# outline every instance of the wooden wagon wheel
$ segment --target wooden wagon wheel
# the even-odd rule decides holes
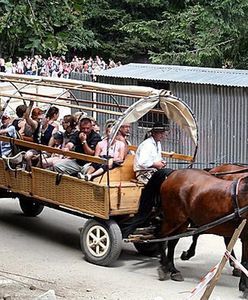
[[[80,233],[80,240],[81,248],[84,254],[87,261],[98,265],[107,266],[111,265],[117,260],[119,256],[121,251],[122,241],[122,236],[121,231],[118,225],[115,221],[111,220],[107,221],[99,221],[91,219],[85,223],[85,225]]]

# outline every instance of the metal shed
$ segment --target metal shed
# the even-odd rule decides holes
[[[133,63],[104,71],[97,76],[98,81],[104,83],[148,86],[160,89],[167,89],[187,103],[191,107],[194,112],[199,125],[199,148],[197,158],[198,167],[208,167],[212,164],[227,163],[227,162],[238,163],[248,163],[248,156],[247,152],[248,138],[248,71],[244,70],[227,69],[207,68],[167,65],[141,64],[136,64]],[[178,132],[173,129],[171,138],[168,144],[169,150],[175,150],[180,152],[180,149],[190,147],[182,136],[178,136]]]

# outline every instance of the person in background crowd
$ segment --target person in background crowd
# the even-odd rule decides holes
[[[19,57],[17,63],[16,70],[17,74],[24,74],[24,63],[21,58],[22,57]]]
[[[12,74],[12,69],[13,65],[12,62],[12,58],[8,58],[10,59],[5,63],[6,71],[6,73],[11,74]]]
[[[52,56],[45,58],[40,55],[36,55],[30,58],[31,57],[26,56],[23,60],[20,56],[16,62],[13,58],[9,58],[13,66],[15,63],[15,68],[12,67],[12,73],[17,74],[36,75],[58,77],[69,78],[71,73],[71,72],[75,72],[88,74],[94,78],[103,70],[116,67],[122,64],[121,62],[115,63],[113,59],[109,59],[109,65],[106,64],[103,58],[97,55],[96,54],[96,58],[90,57],[88,59],[75,56],[71,61],[66,61],[64,56],[59,57],[50,55]],[[6,72],[4,60],[0,58],[0,72]]]
[[[0,72],[5,72],[6,70],[5,66],[5,62],[3,58],[0,58]]]

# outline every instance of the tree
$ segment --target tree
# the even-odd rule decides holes
[[[155,63],[193,65],[199,66],[220,67],[227,61],[231,65],[238,67],[248,67],[245,48],[247,48],[247,23],[246,18],[248,10],[248,3],[244,0],[234,1],[228,0],[222,1],[212,0],[210,1],[180,1],[180,7],[175,7],[175,3],[171,0],[167,10],[162,11],[163,18],[154,20],[133,22],[126,25],[125,29],[134,36],[141,36],[146,40],[151,42],[147,44],[150,60]]]
[[[64,54],[75,49],[85,49],[89,47],[96,47],[97,43],[94,38],[93,32],[84,26],[85,17],[78,8],[74,1],[66,0],[49,0],[45,1],[39,0],[29,0],[25,1],[17,0],[2,0],[0,3],[0,32],[1,36],[0,49],[1,56],[11,56],[25,54],[29,52],[32,54],[36,53],[49,54],[50,52],[58,54]]]

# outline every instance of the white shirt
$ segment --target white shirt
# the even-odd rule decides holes
[[[163,160],[162,159],[161,151],[162,151],[161,147],[161,143],[159,142],[156,143],[153,137],[151,136],[142,142],[139,146],[136,152],[134,160],[134,171],[147,170],[147,169],[152,168],[153,163],[159,161]]]

